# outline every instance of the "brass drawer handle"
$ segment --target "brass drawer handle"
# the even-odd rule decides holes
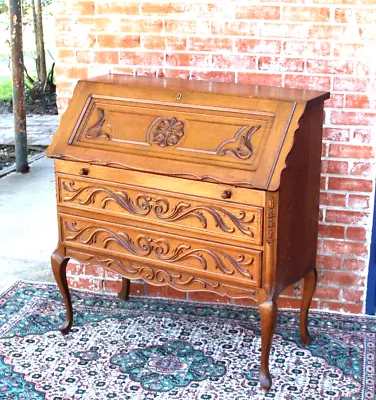
[[[222,198],[225,199],[230,199],[232,195],[232,192],[229,190],[225,190],[222,194]]]
[[[87,176],[89,173],[89,169],[87,168],[81,168],[79,172],[80,176],[81,175]]]

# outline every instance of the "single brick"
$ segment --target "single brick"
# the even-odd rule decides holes
[[[330,84],[331,80],[330,77],[316,76],[309,75],[309,76],[304,75],[300,75],[286,74],[285,79],[285,87],[290,88],[304,89],[321,90],[330,90]]]
[[[238,83],[244,83],[252,85],[278,86],[282,86],[282,75],[276,74],[271,74],[249,73],[240,73],[239,71],[238,76]]]
[[[319,224],[319,230],[318,232],[320,237],[329,238],[344,239],[345,237],[345,227],[343,226],[329,225],[323,224]]]
[[[321,192],[320,195],[320,205],[324,206],[337,207],[345,207],[346,205],[346,195],[344,194],[335,193]]]
[[[364,195],[349,194],[348,201],[348,207],[361,210],[362,209],[369,209],[370,207],[370,196]]]
[[[283,7],[283,20],[303,22],[303,21],[310,22],[328,22],[330,17],[330,9],[326,7],[306,7],[302,6],[294,7],[286,6],[288,7]]]
[[[367,232],[365,228],[363,227],[347,227],[346,231],[346,235],[347,239],[356,241],[365,242],[367,238]]]
[[[367,223],[369,217],[369,213],[363,212],[343,210],[338,210],[326,209],[325,222],[331,222],[343,224],[354,224],[363,225]]]
[[[258,69],[262,71],[279,72],[304,72],[304,60],[297,58],[270,57],[261,56],[258,60]]]
[[[328,186],[328,190],[338,190],[350,192],[372,192],[373,188],[373,180],[359,179],[345,178],[333,177],[329,177]]]

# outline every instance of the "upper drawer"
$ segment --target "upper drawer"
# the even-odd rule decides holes
[[[47,154],[52,157],[143,172],[153,173],[251,188],[272,189],[278,183],[273,176],[275,171],[284,167],[285,157],[292,146],[292,138],[305,105],[290,101],[260,99],[237,96],[235,92],[230,95],[194,92],[181,92],[165,87],[153,88],[123,86],[115,81],[110,84],[95,82],[80,82],[71,101]]]

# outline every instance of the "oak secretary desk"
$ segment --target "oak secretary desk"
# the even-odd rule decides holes
[[[251,298],[258,302],[262,329],[260,384],[265,391],[270,390],[269,356],[277,313],[276,301],[283,289],[304,277],[304,287],[300,319],[300,331],[302,342],[308,345],[311,341],[307,328],[308,310],[318,280],[315,267],[318,225],[321,150],[324,101],[329,98],[329,93],[323,92],[187,80],[109,75],[79,82],[46,155],[55,159],[59,244],[52,256],[52,269],[65,303],[66,319],[60,331],[68,334],[73,322],[72,305],[66,277],[66,264],[71,257],[87,265],[103,266],[122,275],[123,286],[119,296],[124,299],[128,298],[130,279],[141,279],[153,285],[168,285],[182,291],[207,291],[235,298]]]

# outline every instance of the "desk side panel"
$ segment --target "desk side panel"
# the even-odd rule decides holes
[[[323,102],[318,104],[308,105],[300,121],[299,128],[295,135],[293,146],[286,160],[286,168],[282,173],[279,191],[277,266],[277,292],[281,291],[287,286],[297,281],[306,275],[316,265],[319,210],[322,135],[323,115]]]

